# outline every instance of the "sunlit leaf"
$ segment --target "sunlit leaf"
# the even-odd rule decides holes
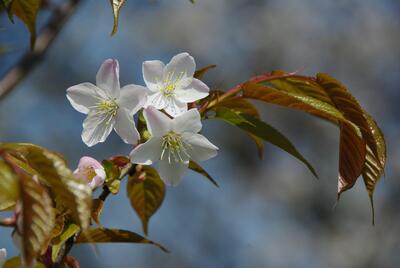
[[[232,110],[222,107],[218,107],[220,108],[216,108],[216,113],[215,118],[223,120],[228,123],[232,125],[236,126],[278,147],[287,152],[301,161],[309,168],[313,175],[317,177],[317,175],[314,169],[310,163],[303,157],[289,140],[282,134],[271,126],[260,120],[248,114],[236,112]]]
[[[41,252],[43,248],[46,248],[48,242],[51,238],[51,232],[54,227],[54,213],[51,199],[45,188],[38,183],[31,177],[20,171],[18,175],[20,184],[20,201],[22,206],[20,220],[21,218],[21,223],[19,226],[19,231],[22,238],[23,236],[22,243],[22,249],[21,249],[25,267],[30,267],[36,258]]]
[[[120,186],[120,170],[117,165],[113,164],[113,162],[109,160],[103,160],[102,163],[106,173],[106,176],[105,183],[112,194],[116,194],[119,192]]]
[[[15,205],[15,203],[18,198],[18,190],[19,188],[18,183],[18,179],[11,167],[4,162],[5,161],[0,160],[0,211],[7,210],[11,207]]]
[[[113,23],[113,27],[111,35],[115,35],[118,30],[118,28],[119,14],[122,7],[125,2],[125,0],[110,0],[110,3],[112,7],[113,17],[114,22]]]
[[[36,37],[36,17],[41,5],[42,0],[13,0],[12,4],[11,5],[11,10],[13,14],[14,14],[22,20],[27,27],[30,32],[31,36],[31,48],[33,49],[35,43]]]
[[[219,187],[218,183],[214,180],[208,172],[203,169],[200,165],[195,162],[191,160],[189,163],[189,169],[200,174],[205,177],[213,184],[217,187]]]
[[[207,72],[211,69],[215,68],[217,66],[215,65],[209,65],[207,66],[206,66],[200,69],[196,70],[194,74],[194,78],[200,79],[201,80]]]
[[[70,211],[76,222],[80,224],[83,229],[87,228],[89,225],[91,210],[91,190],[85,182],[74,177],[71,170],[67,166],[66,162],[59,154],[55,153],[36,145],[20,143],[8,144],[2,143],[0,147],[1,148],[10,150],[8,160],[16,165],[30,175],[37,175],[40,180],[49,186],[57,201]]]
[[[376,183],[383,174],[386,157],[386,147],[383,135],[376,123],[362,108],[354,96],[340,82],[326,74],[318,74],[315,78],[289,74],[278,71],[261,78],[257,77],[257,82],[247,82],[240,86],[243,97],[255,99],[303,111],[327,120],[339,125],[341,131],[340,136],[339,176],[338,187],[338,195],[344,191],[351,188],[362,173],[372,204],[372,196]]]
[[[165,195],[165,186],[164,182],[160,179],[159,175],[155,169],[149,166],[137,166],[137,170],[134,176],[129,176],[127,188],[127,194],[132,206],[138,215],[141,220],[143,229],[145,234],[148,235],[148,223],[152,215],[158,210],[162,203],[164,199]]]
[[[76,241],[77,244],[84,243],[132,243],[151,244],[156,246],[165,252],[168,252],[168,250],[160,244],[147,239],[140,235],[136,233],[130,231],[114,229],[109,229],[98,228],[94,229],[89,229],[83,233],[79,235]]]
[[[251,103],[242,97],[238,96],[231,98],[219,102],[213,107],[223,107],[228,108],[235,111],[243,113],[246,113],[255,117],[260,120],[260,116],[258,111],[256,107]],[[260,159],[263,159],[264,151],[264,144],[262,139],[257,136],[256,136],[249,132],[246,132],[251,138],[255,143],[258,150],[258,154]]]
[[[68,224],[65,229],[55,242],[53,240],[52,253],[52,259],[54,263],[57,260],[59,253],[61,249],[64,245],[67,240],[77,234],[80,230],[79,226],[75,224],[71,223],[72,224]]]

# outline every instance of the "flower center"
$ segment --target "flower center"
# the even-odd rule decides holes
[[[174,72],[170,72],[162,82],[163,84],[161,91],[165,97],[169,98],[170,97],[174,96],[176,88],[178,88],[182,79],[185,75],[184,71],[180,73],[179,76],[174,76]]]
[[[162,137],[162,148],[161,161],[164,157],[168,157],[168,160],[170,164],[172,160],[176,162],[183,162],[186,160],[183,158],[188,158],[189,156],[186,149],[191,146],[190,145],[184,142],[181,135],[176,133],[172,131],[170,131]]]
[[[91,182],[94,177],[97,176],[97,175],[93,167],[88,167],[86,168],[85,168],[83,172],[88,182]]]
[[[98,103],[96,107],[97,111],[97,114],[105,118],[103,119],[108,121],[106,121],[106,124],[109,124],[114,116],[116,116],[119,107],[117,103],[115,97],[114,99],[104,100]]]

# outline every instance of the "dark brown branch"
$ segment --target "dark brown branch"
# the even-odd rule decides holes
[[[52,16],[39,35],[36,40],[35,46],[33,50],[26,53],[12,69],[8,71],[0,81],[0,99],[8,93],[28,74],[33,70],[36,65],[40,63],[47,50],[50,46],[68,19],[74,12],[77,6],[82,0],[68,0],[54,11]]]

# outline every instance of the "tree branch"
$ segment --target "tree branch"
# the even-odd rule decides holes
[[[8,71],[0,81],[0,99],[12,90],[23,79],[33,70],[36,65],[40,63],[47,50],[50,46],[68,19],[74,12],[81,0],[68,0],[54,11],[52,16],[36,40],[35,46],[33,50],[26,53],[12,69]]]

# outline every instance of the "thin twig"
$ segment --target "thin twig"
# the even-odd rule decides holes
[[[22,80],[33,70],[36,65],[40,63],[43,57],[50,46],[63,27],[63,26],[68,19],[74,12],[77,6],[82,0],[69,0],[54,11],[52,16],[44,27],[44,28],[37,38],[34,49],[26,53],[12,69],[8,71],[0,81],[0,99],[12,90]]]

